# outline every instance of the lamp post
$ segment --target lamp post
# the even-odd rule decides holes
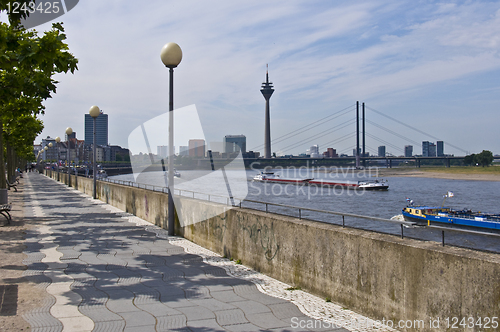
[[[174,228],[175,223],[174,216],[174,203],[173,199],[174,187],[174,173],[173,158],[174,154],[173,117],[173,69],[176,68],[182,59],[182,51],[178,44],[174,43],[167,43],[162,48],[160,56],[163,63],[169,70],[169,140],[168,145],[169,149],[168,164],[168,224],[168,235],[175,235]]]
[[[65,132],[68,138],[67,145],[67,163],[68,171],[67,169],[68,177],[68,185],[71,186],[70,169],[70,140],[69,136],[73,133],[73,131],[71,127],[68,127]]]
[[[93,119],[93,198],[96,199],[96,180],[97,176],[96,163],[96,119],[100,114],[100,108],[94,105],[90,107],[89,112],[90,115]]]
[[[48,146],[50,150],[53,146],[53,144],[51,141],[48,145]],[[52,171],[52,165],[50,166],[51,168]],[[49,160],[51,160],[50,158]]]
[[[43,168],[45,169],[47,161],[47,153],[48,147],[47,144],[44,148],[45,154],[44,164]]]
[[[55,139],[57,147],[57,156],[56,160],[57,168],[58,175],[57,176],[58,178],[57,179],[59,182],[59,151],[60,151],[59,149],[60,137],[56,137]]]

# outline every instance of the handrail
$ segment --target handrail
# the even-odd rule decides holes
[[[206,201],[212,202],[211,197],[218,197],[226,200],[226,205],[230,205],[230,198],[238,200],[240,204],[235,204],[234,206],[242,207],[242,202],[262,204],[266,206],[266,212],[268,212],[268,206],[275,206],[298,210],[299,215],[299,219],[302,219],[302,211],[308,211],[334,215],[342,216],[342,227],[350,227],[345,225],[345,217],[349,217],[363,219],[394,223],[401,225],[401,237],[404,238],[403,226],[416,226],[429,229],[441,230],[442,234],[442,245],[445,246],[445,239],[444,232],[447,231],[478,235],[484,235],[496,237],[500,237],[500,233],[494,233],[455,228],[445,227],[433,225],[419,225],[415,222],[389,219],[367,216],[344,212],[340,212],[324,210],[294,206],[283,204],[244,199],[214,194],[210,194],[182,189],[174,189],[179,191],[179,196],[188,197],[181,194],[185,192],[192,194],[190,198],[199,199],[199,197],[195,198],[195,194],[200,195],[207,196]],[[132,181],[128,181],[105,178],[100,180],[104,181],[141,188],[139,183]],[[163,187],[144,184],[143,189],[155,191],[160,191],[164,193],[168,192],[168,187]],[[331,224],[327,222],[313,219],[313,221]],[[153,189],[147,189],[148,186]],[[248,207],[246,208],[253,209]]]

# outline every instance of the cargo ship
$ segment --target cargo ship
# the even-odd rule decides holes
[[[413,206],[408,206],[403,209],[402,212],[404,219],[408,221],[425,222],[428,226],[432,223],[436,223],[451,224],[465,226],[500,230],[500,214],[492,214],[479,212],[475,212],[466,209],[462,210],[453,210],[449,207]]]
[[[321,179],[308,178],[302,179],[281,177],[280,175],[272,172],[262,172],[253,178],[254,181],[270,183],[292,184],[299,185],[310,185],[326,187],[339,187],[352,189],[375,190],[387,190],[389,187],[388,181],[384,180],[374,180],[352,181],[332,181]]]

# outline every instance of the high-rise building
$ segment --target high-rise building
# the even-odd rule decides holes
[[[379,146],[378,149],[378,157],[385,157],[386,155],[386,147],[384,146]]]
[[[429,157],[436,157],[437,153],[436,149],[436,145],[434,143],[430,143],[429,146]]]
[[[444,156],[444,142],[442,141],[438,141],[436,142],[437,146],[437,156]]]
[[[104,146],[108,145],[108,115],[101,111],[100,115],[96,119],[96,144],[99,145]],[[89,114],[85,114],[85,145],[89,145],[93,144],[93,119]]]
[[[436,155],[436,145],[432,142],[427,141],[423,141],[422,144],[422,156],[425,157],[435,157]]]
[[[188,141],[189,151],[189,156],[194,157],[198,157],[202,158],[205,157],[205,141],[202,139],[192,139]]]
[[[224,152],[227,153],[238,153],[240,150],[242,153],[246,153],[246,136],[242,135],[226,135],[224,138],[223,142],[224,146]]]
[[[430,142],[428,141],[423,141],[422,144],[422,156],[424,157],[428,157],[429,155],[429,146]]]
[[[411,145],[405,145],[404,149],[405,155],[405,157],[412,157],[413,155],[413,146]]]

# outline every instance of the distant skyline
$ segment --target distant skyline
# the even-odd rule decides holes
[[[57,75],[57,94],[45,102],[46,114],[41,117],[46,127],[35,143],[46,137],[64,136],[64,129],[69,126],[82,135],[84,131],[84,115],[92,105],[98,105],[109,117],[109,143],[127,147],[127,138],[134,128],[168,110],[168,71],[160,61],[160,50],[166,42],[177,42],[183,50],[183,60],[175,71],[175,108],[196,104],[207,142],[221,141],[225,135],[246,135],[248,151],[263,144],[265,102],[260,90],[269,63],[269,78],[275,89],[271,102],[271,140],[352,105],[357,101],[433,136],[437,139],[412,131],[373,112],[367,112],[367,118],[417,142],[442,140],[473,154],[485,149],[500,155],[500,142],[498,133],[500,96],[500,3],[491,1],[422,2],[408,1],[272,1],[149,1],[145,7],[132,0],[108,1],[86,0],[58,19],[64,22],[70,50],[79,60],[79,70],[73,75]],[[301,154],[317,143],[321,152],[333,147],[339,153],[351,153],[356,141],[347,139],[332,145],[322,145],[355,130],[353,125],[320,139],[307,140],[314,132],[305,133],[294,141],[272,144],[273,153]],[[387,147],[387,153],[402,155],[405,145],[414,145],[414,154],[420,154],[421,147],[367,124],[367,132],[400,148]],[[316,129],[317,133],[354,118],[354,114],[344,116]],[[368,153],[376,154],[381,142],[367,136]],[[465,154],[445,143],[445,154]],[[41,31],[51,28],[48,23],[35,28]],[[281,150],[295,143],[290,151]],[[3,12],[0,20],[7,20]]]

